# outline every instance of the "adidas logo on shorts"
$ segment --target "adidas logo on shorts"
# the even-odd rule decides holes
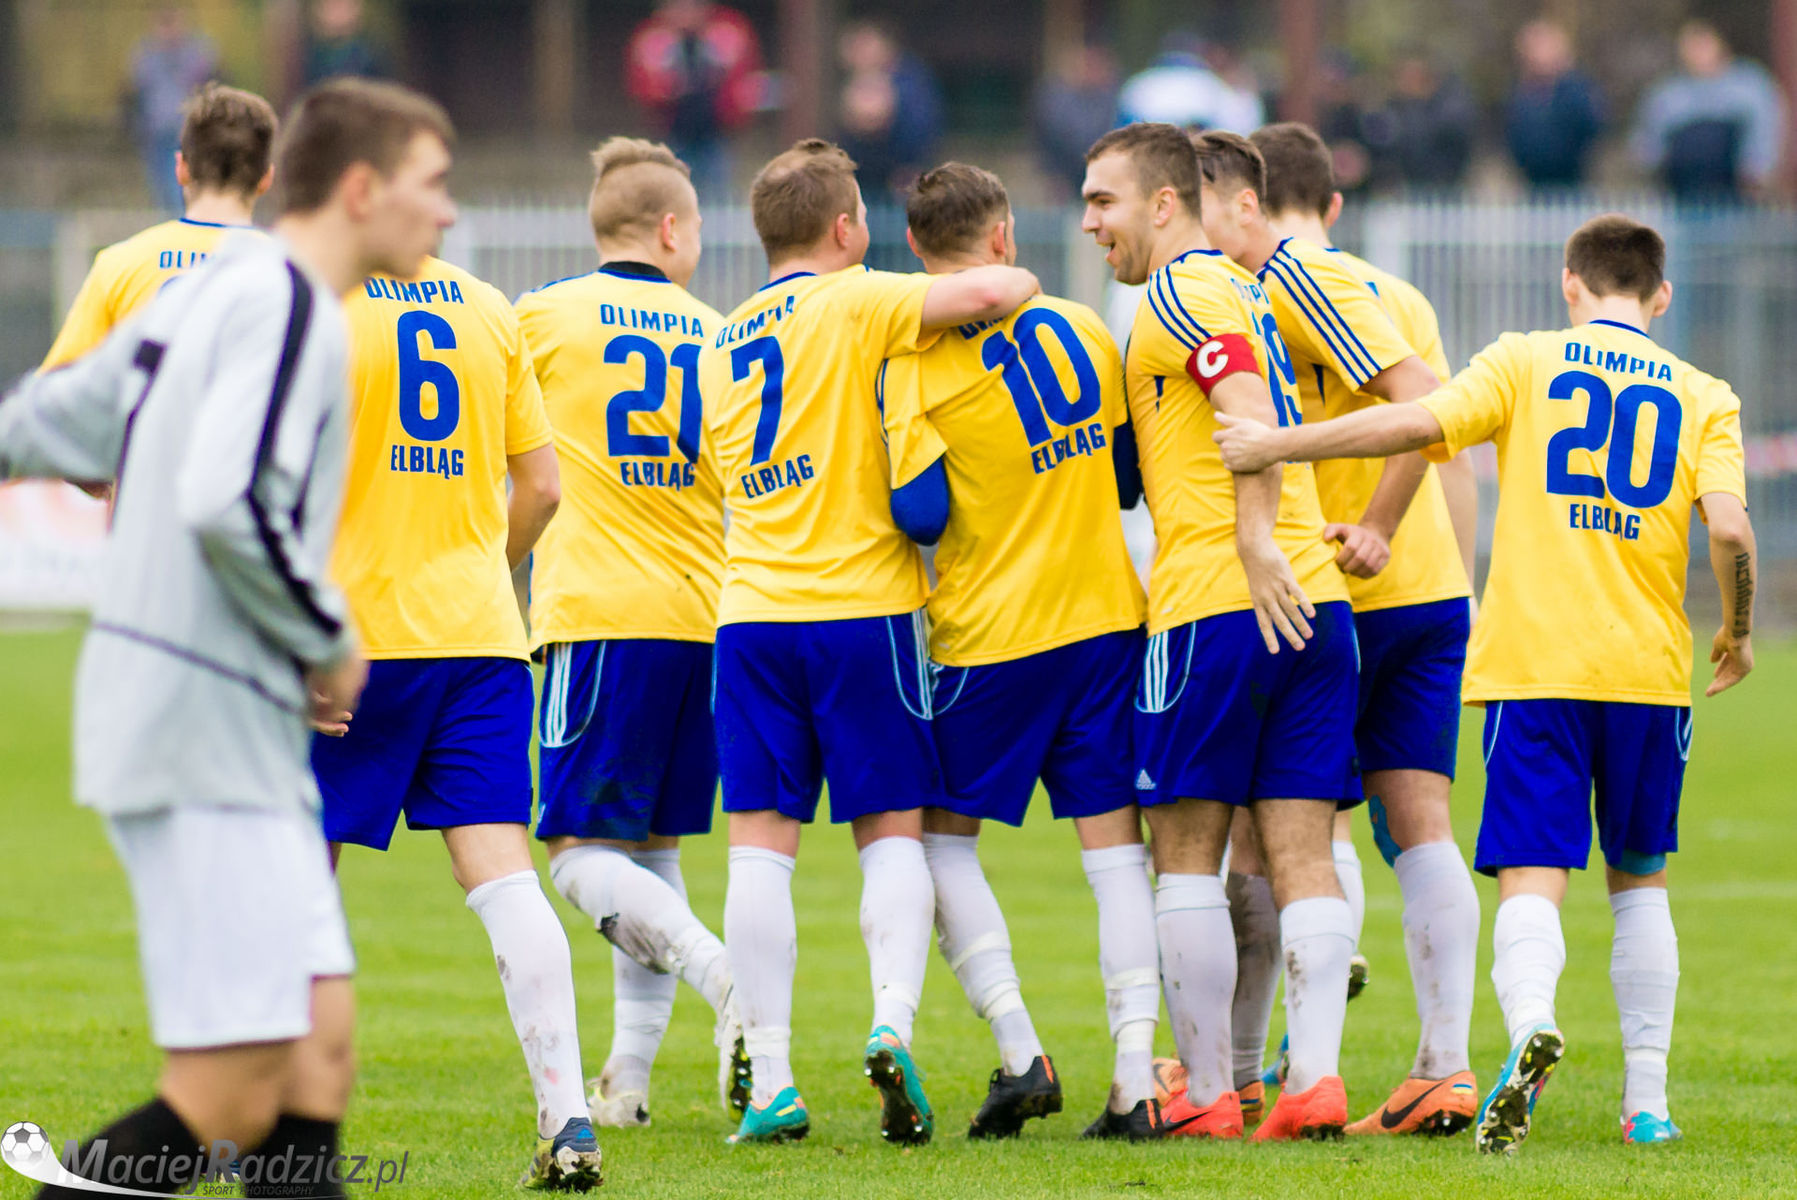
[[[1154,781],[1148,774],[1145,769],[1139,771],[1135,784],[1135,789],[1139,791],[1153,791],[1157,786]]]

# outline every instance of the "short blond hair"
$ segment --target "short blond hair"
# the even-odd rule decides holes
[[[859,222],[856,164],[841,148],[820,138],[803,139],[770,161],[753,180],[750,197],[753,222],[770,263],[806,251],[830,233],[838,217],[846,213],[852,222]]]
[[[654,228],[667,213],[680,212],[694,204],[689,168],[665,144],[637,138],[610,137],[591,154],[596,176],[589,198],[589,217],[596,237],[605,241],[633,231],[645,232]]]

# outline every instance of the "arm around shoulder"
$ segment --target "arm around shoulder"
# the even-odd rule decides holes
[[[924,329],[938,329],[980,320],[994,320],[1007,316],[1041,290],[1038,279],[1026,269],[996,264],[976,267],[934,278],[924,298],[920,323]]]

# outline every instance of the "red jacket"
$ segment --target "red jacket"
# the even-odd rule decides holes
[[[709,82],[716,88],[715,117],[722,128],[733,129],[747,123],[759,100],[761,62],[760,47],[752,25],[741,13],[718,4],[710,7],[698,35],[710,80],[686,80],[680,52],[681,34],[658,13],[639,24],[626,50],[626,88],[631,98],[666,119],[679,96]]]

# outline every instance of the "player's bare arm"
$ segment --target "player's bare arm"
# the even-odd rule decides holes
[[[939,329],[976,321],[993,320],[1007,316],[1042,289],[1034,273],[1022,268],[994,264],[972,268],[936,278],[925,295],[920,324],[926,329]]]
[[[1278,654],[1281,637],[1296,650],[1302,650],[1313,631],[1307,620],[1316,612],[1299,585],[1288,559],[1276,544],[1273,536],[1281,493],[1283,469],[1277,460],[1256,471],[1234,473],[1237,552],[1245,571],[1257,621],[1269,653]],[[1261,376],[1242,371],[1214,384],[1209,397],[1221,421],[1231,414],[1247,419],[1274,420],[1273,400]]]
[[[1395,455],[1387,460],[1379,482],[1357,525],[1331,524],[1325,531],[1326,539],[1343,541],[1336,563],[1344,572],[1365,578],[1376,574],[1390,560],[1389,544],[1427,474],[1429,463],[1418,453]],[[1412,355],[1382,370],[1367,382],[1363,390],[1394,403],[1414,402],[1440,386],[1440,380],[1419,356]]]
[[[1220,444],[1225,465],[1234,473],[1253,473],[1281,461],[1311,462],[1333,458],[1385,457],[1423,448],[1441,442],[1444,435],[1438,419],[1424,408],[1413,404],[1383,406],[1352,413],[1339,418],[1292,427],[1274,427],[1259,417],[1218,410],[1220,429],[1212,436]]]
[[[1479,498],[1478,484],[1471,460],[1464,452],[1436,465],[1437,473],[1469,584],[1475,580],[1475,572]]]
[[[518,455],[508,456],[507,465],[512,487],[508,507],[508,532],[506,550],[508,566],[515,570],[527,557],[558,508],[561,496],[559,468],[553,443]]]
[[[1750,638],[1753,620],[1753,603],[1757,580],[1757,553],[1753,530],[1745,507],[1737,496],[1725,493],[1710,493],[1698,498],[1709,527],[1709,544],[1712,569],[1719,588],[1722,607],[1722,622],[1713,641],[1710,661],[1716,665],[1714,676],[1704,693],[1711,698],[1741,682],[1753,670],[1753,653]]]

